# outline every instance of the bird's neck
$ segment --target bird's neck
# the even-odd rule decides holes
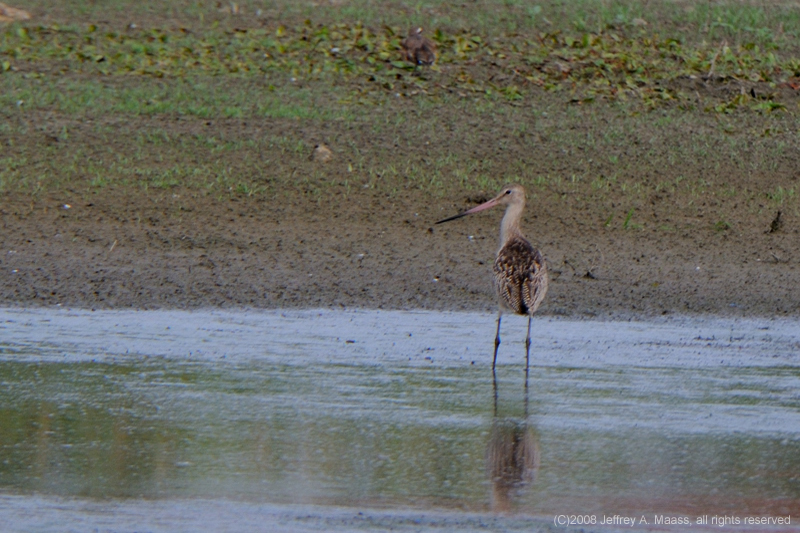
[[[500,240],[500,245],[501,247],[511,239],[515,237],[524,237],[520,228],[520,223],[524,207],[524,204],[510,204],[507,208],[501,223]]]

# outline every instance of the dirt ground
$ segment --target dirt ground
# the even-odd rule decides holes
[[[489,279],[501,213],[498,209],[436,227],[432,224],[485,198],[455,190],[440,196],[409,188],[394,195],[358,187],[347,194],[332,192],[321,202],[306,194],[231,196],[224,199],[177,188],[137,193],[108,186],[88,193],[76,187],[54,197],[7,193],[0,208],[0,306],[62,305],[87,308],[340,307],[393,309],[492,310],[495,306]],[[779,231],[769,232],[775,213],[765,209],[734,221],[733,230],[715,231],[700,211],[679,210],[670,202],[652,206],[640,229],[621,229],[619,219],[611,228],[604,225],[607,203],[559,201],[541,193],[532,197],[523,226],[529,238],[546,255],[551,275],[550,291],[539,314],[546,315],[635,317],[671,313],[708,313],[737,316],[796,314],[800,303],[800,279],[797,225],[791,213],[783,215]],[[232,128],[244,135],[257,135],[264,129],[284,128],[303,136],[303,124],[267,120],[217,122],[218,129]],[[72,124],[69,142],[90,144],[93,128],[78,121]],[[659,230],[654,222],[671,216],[691,221],[673,231]],[[558,154],[543,150],[542,165],[560,165]],[[347,172],[345,160],[330,166],[330,173]],[[702,174],[703,161],[686,163]],[[198,129],[202,124],[192,118],[185,127]],[[784,162],[790,170],[797,153]]]
[[[458,227],[429,229],[441,206],[398,205],[382,206],[379,198],[371,198],[368,206],[381,206],[378,214],[370,215],[364,205],[335,214],[319,212],[302,217],[315,206],[293,206],[293,211],[274,210],[256,200],[229,205],[197,205],[190,221],[169,221],[153,203],[128,207],[148,214],[148,222],[118,220],[111,208],[85,204],[62,210],[54,203],[4,206],[0,296],[2,305],[56,305],[95,308],[307,307],[414,308],[461,310],[493,309],[489,272],[496,241],[487,226],[495,226],[500,215],[465,222]],[[538,217],[531,235],[546,255],[551,271],[551,288],[541,314],[604,316],[700,312],[727,315],[782,315],[796,312],[800,301],[800,278],[790,237],[765,239],[757,232],[725,239],[714,236],[617,235],[591,230],[550,217]],[[769,241],[753,247],[753,241]]]
[[[540,315],[615,317],[703,313],[733,316],[794,315],[800,308],[797,184],[800,152],[795,115],[800,99],[796,86],[709,76],[672,79],[670,89],[685,95],[682,101],[651,111],[629,101],[584,103],[564,89],[551,94],[533,87],[523,100],[497,103],[490,113],[483,95],[459,97],[438,82],[457,77],[494,80],[494,57],[419,73],[432,97],[398,87],[351,113],[352,120],[246,117],[212,120],[180,113],[93,115],[76,105],[72,113],[59,112],[57,106],[27,110],[21,101],[0,110],[0,164],[20,164],[23,176],[58,175],[61,168],[78,167],[72,182],[50,184],[41,190],[0,186],[0,305],[99,308],[169,308],[244,307],[253,308],[348,307],[390,309],[495,310],[490,278],[501,212],[495,210],[435,227],[434,222],[493,196],[504,176],[522,176],[530,196],[522,229],[547,258],[552,283]],[[145,166],[149,157],[163,166],[224,167],[262,187],[262,193],[229,194],[194,184],[150,187],[93,184],[87,163],[110,169],[124,159]],[[178,79],[163,81],[141,76],[90,76],[40,60],[17,60],[8,75],[21,91],[40,76],[77,84],[97,81],[94,92],[142,84],[155,90]],[[211,92],[226,84],[246,94],[289,94],[286,86],[307,89],[287,77],[205,78]],[[213,152],[191,139],[202,138],[237,142],[270,137],[307,148],[303,154],[257,144],[241,151]],[[358,81],[341,79],[335,95],[326,81],[311,89],[311,105],[337,111],[340,95],[360,95]],[[754,101],[768,97],[783,105],[774,113],[735,108],[713,111],[733,96]],[[435,171],[451,177],[456,169],[469,177],[435,186],[420,181]],[[323,141],[333,149],[331,162],[313,160],[312,146]],[[180,142],[163,147],[133,140],[154,133]],[[35,14],[47,24],[72,14],[41,8]],[[479,192],[474,185],[482,174],[493,184]],[[111,21],[133,27],[125,15]]]

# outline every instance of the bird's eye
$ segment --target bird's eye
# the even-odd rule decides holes
[[[510,189],[508,191],[507,189],[505,194],[511,194],[512,192]]]

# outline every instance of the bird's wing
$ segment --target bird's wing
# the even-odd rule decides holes
[[[526,273],[525,279],[522,285],[522,297],[526,304],[528,314],[533,314],[541,304],[546,294],[548,287],[548,278],[545,260],[541,253],[538,249],[534,249],[534,253]]]
[[[543,299],[547,289],[547,276],[543,255],[522,237],[511,238],[499,251],[494,265],[495,285],[498,295],[505,304],[517,314],[532,314],[538,307]]]

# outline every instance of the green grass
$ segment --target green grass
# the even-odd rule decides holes
[[[605,100],[638,101],[650,108],[673,104],[692,105],[693,92],[682,89],[675,81],[710,74],[752,82],[779,83],[800,75],[800,63],[793,56],[790,41],[771,39],[730,41],[709,34],[709,40],[690,40],[670,25],[625,24],[628,15],[616,13],[611,24],[601,12],[597,25],[577,24],[590,2],[575,2],[573,28],[554,29],[547,24],[525,33],[501,25],[453,28],[447,25],[431,31],[440,48],[438,66],[420,73],[400,61],[399,49],[405,26],[365,23],[361,18],[343,22],[316,22],[311,19],[293,25],[276,22],[266,28],[229,28],[213,24],[191,32],[182,27],[114,28],[93,23],[70,25],[10,25],[0,35],[0,56],[8,74],[25,70],[27,76],[61,76],[68,74],[156,78],[240,77],[259,80],[265,89],[272,90],[275,85],[319,81],[335,85],[357,84],[345,98],[352,102],[380,103],[390,96],[453,93],[468,96],[480,95],[512,104],[526,99],[534,91],[566,92],[565,100],[583,103]],[[742,107],[766,113],[786,110],[786,105],[769,96],[757,98],[744,94],[708,103],[706,109],[718,113],[730,113]],[[253,111],[239,105],[209,105],[185,103],[195,115],[217,112],[225,116],[246,116]],[[143,112],[142,106],[164,109],[159,99],[133,94],[123,98],[122,111]],[[741,32],[741,20],[716,24]],[[475,72],[461,68],[466,62],[483,67]],[[190,91],[183,96],[194,101],[195,92]],[[767,20],[754,15],[747,20]]]
[[[650,116],[610,115],[597,108],[576,113],[573,108],[552,109],[547,119],[538,121],[535,138],[508,137],[505,141],[504,157],[498,158],[498,142],[487,143],[471,124],[475,121],[488,131],[503,131],[503,126],[530,115],[498,102],[478,111],[459,101],[443,101],[437,110],[415,103],[374,108],[355,105],[341,105],[316,109],[318,119],[292,114],[279,118],[293,124],[305,123],[318,132],[304,138],[296,133],[248,137],[245,132],[227,134],[213,126],[187,132],[161,122],[149,124],[149,114],[119,111],[112,96],[87,99],[85,108],[57,107],[62,113],[85,113],[98,119],[107,116],[142,117],[115,127],[98,124],[94,129],[101,139],[121,135],[125,138],[124,146],[82,145],[80,125],[42,124],[47,115],[14,107],[6,126],[9,143],[3,165],[6,178],[23,175],[32,161],[44,166],[51,159],[55,168],[66,168],[59,160],[69,155],[68,169],[75,173],[86,158],[96,158],[122,175],[123,169],[147,166],[174,168],[171,174],[189,178],[196,173],[175,170],[175,163],[196,158],[200,167],[221,157],[237,172],[270,164],[305,168],[315,141],[335,135],[341,136],[336,148],[340,165],[333,165],[331,173],[347,172],[362,176],[366,184],[402,181],[409,187],[441,193],[450,190],[491,191],[516,178],[533,190],[569,194],[578,191],[598,200],[620,194],[643,201],[652,193],[701,195],[710,191],[734,200],[743,192],[723,179],[710,182],[700,171],[722,165],[737,168],[739,173],[782,174],[788,171],[778,156],[797,142],[789,134],[771,137],[731,136],[704,126],[701,136],[681,134],[688,128],[697,128],[696,120],[677,111],[662,126],[654,126]],[[61,140],[38,155],[39,145],[16,146],[25,136],[46,129]],[[448,136],[434,135],[454,110],[467,122],[456,122]],[[703,163],[689,174],[684,172],[687,159]],[[786,184],[771,195],[791,200]],[[571,169],[565,173],[554,153],[561,153]],[[349,124],[353,135],[343,135],[334,124]],[[390,143],[368,144],[367,138],[390,139]],[[530,147],[549,150],[544,161]],[[180,100],[180,87],[176,87],[173,99]],[[262,120],[274,120],[276,116],[264,114]],[[101,84],[92,81],[90,93]],[[65,87],[60,93],[68,95],[71,88]],[[180,102],[171,111],[180,113]],[[420,148],[419,134],[426,135]],[[139,173],[153,176],[155,170]],[[127,87],[124,92],[141,90]],[[396,120],[401,113],[405,121]]]
[[[784,155],[797,152],[796,100],[781,96],[780,88],[800,76],[797,39],[800,35],[800,15],[788,4],[603,0],[473,2],[466,7],[439,0],[408,4],[354,0],[336,8],[291,2],[238,2],[239,13],[232,13],[228,3],[121,1],[90,3],[73,0],[60,4],[32,1],[29,9],[48,16],[0,29],[0,191],[46,196],[51,191],[73,190],[93,195],[112,190],[180,192],[223,198],[236,196],[274,198],[284,194],[303,194],[317,202],[367,191],[395,197],[415,193],[438,198],[454,194],[489,194],[510,180],[524,184],[537,205],[562,204],[578,212],[599,205],[598,228],[680,227],[680,223],[649,220],[650,212],[709,213],[706,220],[733,221],[737,210],[779,205],[788,213],[798,210],[794,163]],[[416,70],[400,62],[399,43],[407,28],[423,21],[440,48],[436,67]],[[334,147],[335,161],[324,167],[309,160],[314,144],[324,141]],[[711,72],[708,91],[686,81],[703,80]],[[738,87],[756,84],[756,96]]]
[[[220,78],[183,78],[155,81],[139,79],[106,81],[94,78],[0,76],[0,107],[22,114],[29,109],[49,109],[70,115],[106,116],[112,114],[127,116],[175,114],[207,118],[236,118],[249,117],[321,120],[348,119],[348,106],[331,106],[328,101],[336,99],[336,90],[321,95],[318,91],[286,85],[277,88],[246,82],[236,83],[236,90],[232,90],[230,81]]]
[[[140,27],[179,26],[195,29],[217,25],[222,28],[258,27],[276,20],[293,26],[309,18],[312,22],[347,23],[358,21],[373,27],[385,25],[407,27],[423,23],[433,28],[441,27],[447,31],[470,29],[486,34],[521,33],[544,30],[594,32],[609,28],[636,27],[644,22],[657,33],[669,33],[684,41],[728,41],[732,43],[751,41],[761,44],[791,42],[800,35],[800,15],[792,3],[768,3],[752,1],[676,2],[669,0],[652,0],[645,3],[628,0],[551,0],[535,3],[519,0],[477,0],[464,5],[443,0],[428,0],[411,4],[397,1],[350,0],[341,4],[280,1],[266,3],[260,0],[243,0],[236,2],[199,2],[195,0],[175,0],[170,2],[115,0],[96,2],[71,0],[54,4],[45,0],[28,0],[25,7],[37,15],[46,15],[48,19],[70,23],[111,21],[120,26],[135,23]]]
[[[786,188],[779,186],[774,189],[766,193],[766,197],[774,204],[781,205],[795,200],[797,196],[795,187]]]

